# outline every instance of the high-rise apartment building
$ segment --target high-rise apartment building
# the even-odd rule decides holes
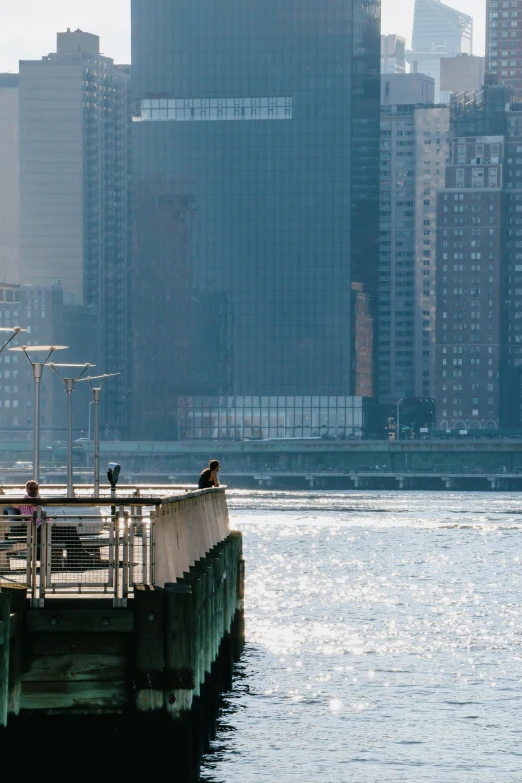
[[[451,161],[446,173],[446,187],[439,195],[439,226],[437,290],[440,309],[437,325],[437,415],[439,426],[445,429],[496,428],[500,425],[500,379],[502,344],[501,291],[506,270],[503,257],[503,167],[505,156],[505,141],[503,135],[471,138],[454,138],[452,142]]]
[[[522,98],[522,0],[487,0],[486,45],[486,71],[488,84],[505,84],[512,88],[516,98]]]
[[[400,36],[393,34],[388,35],[381,35],[381,74],[402,74],[406,73],[406,62],[405,58],[406,44],[406,39]]]
[[[116,66],[111,59],[100,54],[98,36],[80,31],[68,31],[57,35],[57,51],[37,61],[21,61],[20,66],[20,266],[22,282],[41,287],[49,286],[52,281],[61,281],[66,298],[74,297],[76,304],[98,308],[100,331],[99,345],[94,345],[86,361],[96,359],[103,372],[121,371],[122,375],[112,385],[107,395],[113,421],[120,430],[124,429],[127,410],[126,391],[130,383],[127,370],[129,352],[128,297],[129,216],[130,74],[128,68]]]
[[[379,342],[379,397],[382,402],[392,403],[403,397],[433,397],[435,385],[435,325],[436,309],[435,286],[436,252],[436,192],[444,183],[444,172],[448,149],[449,111],[447,107],[433,104],[434,80],[421,74],[408,74],[403,76],[382,77],[383,84],[381,114],[381,180]]]
[[[307,406],[325,414],[325,427],[338,420],[338,398],[349,396],[371,396],[374,392],[374,327],[377,293],[379,166],[379,1],[359,0],[344,5],[328,0],[318,9],[301,0],[289,5],[272,0],[216,3],[206,0],[132,0],[134,125],[133,174],[135,236],[133,278],[135,436],[162,438],[183,436],[176,412],[179,399],[191,407],[196,433],[204,437],[202,422],[209,407],[227,416],[234,401],[244,409],[270,411],[276,432],[279,417]]]
[[[0,198],[0,282],[13,281],[19,280],[19,101],[18,74],[0,74],[0,169],[1,175]]]
[[[469,106],[469,120],[464,126],[459,116],[455,129],[465,128],[470,135],[454,135],[451,147],[451,161],[446,173],[446,187],[438,196],[437,294],[439,302],[437,324],[437,414],[440,427],[451,429],[473,429],[520,428],[522,424],[522,117],[519,104],[506,104],[506,92],[497,88],[487,88],[483,104]],[[482,135],[470,132],[475,127],[487,132]]]
[[[433,77],[435,81],[435,101],[440,102],[440,89],[441,59],[458,54],[472,54],[473,42],[473,18],[437,0],[416,0],[415,5],[412,41],[412,49],[406,53],[406,58],[413,72],[421,72]]]

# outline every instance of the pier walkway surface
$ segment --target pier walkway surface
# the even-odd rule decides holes
[[[242,538],[230,529],[225,488],[198,490],[188,487],[121,487],[114,498],[105,489],[99,498],[90,497],[91,487],[82,487],[74,498],[64,497],[64,487],[41,487],[41,506],[30,516],[17,515],[16,508],[27,503],[20,488],[10,487],[0,499],[0,637],[0,745],[24,731],[25,719],[36,718],[40,727],[42,716],[70,720],[122,716],[146,717],[157,725],[177,725],[191,712],[220,660],[230,672],[244,641]]]

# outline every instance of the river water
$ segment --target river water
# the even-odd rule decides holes
[[[521,567],[522,502],[517,494],[406,492],[300,492],[235,491],[228,493],[232,527],[243,531],[247,571],[247,646],[236,672],[233,690],[225,696],[216,740],[203,760],[201,780],[210,783],[515,783],[522,781],[522,601]]]

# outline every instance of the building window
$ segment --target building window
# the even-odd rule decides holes
[[[241,98],[181,98],[147,99],[141,101],[141,116],[132,118],[135,121],[190,121],[247,120],[279,120],[292,119],[292,97],[243,97]]]

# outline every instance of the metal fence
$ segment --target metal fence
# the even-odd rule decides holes
[[[154,504],[149,500],[145,506],[87,506],[83,500],[81,508],[69,507],[66,500],[62,507],[48,508],[46,512],[39,506],[32,516],[18,515],[13,507],[1,509],[10,513],[0,515],[0,581],[27,585],[34,606],[42,606],[46,596],[111,596],[115,606],[125,606],[135,584],[153,584],[154,547],[153,532]]]

